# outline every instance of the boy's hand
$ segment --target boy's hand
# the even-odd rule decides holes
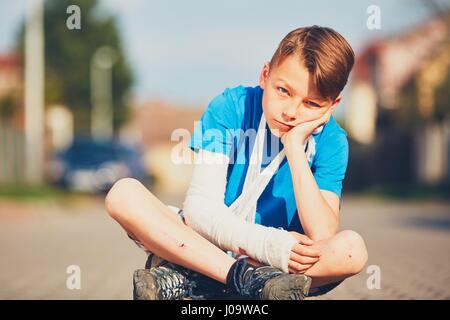
[[[317,250],[310,247],[315,242],[305,235],[293,231],[289,232],[297,239],[299,243],[292,248],[288,265],[290,273],[304,273],[318,261],[320,257],[320,252]]]
[[[303,146],[307,138],[312,134],[314,130],[328,122],[333,111],[331,107],[326,113],[319,118],[314,120],[308,121],[300,124],[294,127],[287,132],[281,137],[281,141],[285,147],[289,149],[292,146]]]

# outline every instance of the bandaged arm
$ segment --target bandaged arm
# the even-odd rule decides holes
[[[256,224],[248,222],[234,215],[230,208],[224,204],[224,199],[229,158],[221,153],[215,153],[201,149],[198,153],[194,153],[195,163],[191,181],[182,207],[185,214],[186,223],[205,238],[222,249],[240,253],[244,250],[246,255],[264,264],[273,266],[287,272],[290,253],[293,246],[297,241],[288,231]]]

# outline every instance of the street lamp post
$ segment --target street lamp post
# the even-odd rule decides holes
[[[112,66],[116,63],[117,57],[116,51],[111,47],[107,46],[103,46],[96,50],[91,60],[90,67],[92,116],[91,117],[91,134],[94,139],[111,139],[113,136],[113,108],[112,85]]]
[[[44,138],[44,66],[45,62],[44,57],[43,0],[27,0],[26,5],[25,49],[25,135],[25,174],[26,180],[29,185],[38,185],[42,183],[44,175],[43,171],[44,157],[44,150],[43,146]]]

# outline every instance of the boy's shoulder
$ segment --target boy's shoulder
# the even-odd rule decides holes
[[[227,87],[219,94],[214,97],[209,103],[203,115],[203,121],[210,119],[220,122],[222,126],[229,128],[241,128],[243,122],[245,118],[248,98],[261,96],[260,86],[254,87],[249,87],[240,85],[235,87]]]
[[[219,112],[218,108],[220,108],[222,114],[225,112],[229,114],[227,116],[235,118],[235,124],[239,127],[243,120],[247,108],[255,108],[256,105],[260,103],[262,95],[262,90],[259,86],[253,87],[240,85],[235,87],[228,87],[224,89],[222,93],[215,97],[212,101],[210,105],[212,111]]]
[[[342,128],[336,120],[334,116],[331,116],[329,121],[328,122],[324,127],[324,134],[327,135],[342,135],[346,137],[347,136],[347,132]]]
[[[348,148],[347,132],[342,128],[333,116],[331,116],[329,121],[324,127],[320,137],[319,147],[331,147],[335,148],[344,147]]]
[[[245,99],[250,95],[259,95],[262,93],[262,89],[258,86],[253,87],[249,86],[237,85],[239,86],[225,88],[222,94],[226,99],[231,101],[235,103],[240,103],[245,102]]]

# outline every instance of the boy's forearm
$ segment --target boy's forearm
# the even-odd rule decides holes
[[[242,254],[241,248],[252,258],[258,261],[281,269],[288,273],[288,259],[293,245],[297,242],[295,238],[286,231],[260,225],[244,221],[234,215],[226,205],[219,202],[212,202],[200,194],[187,196],[183,206],[184,211],[187,224],[205,238],[220,248]]]
[[[293,185],[299,217],[305,234],[313,240],[316,241],[333,236],[337,231],[339,223],[337,214],[333,211],[324,198],[317,184],[309,166],[304,150],[301,148],[286,152],[293,180]]]

